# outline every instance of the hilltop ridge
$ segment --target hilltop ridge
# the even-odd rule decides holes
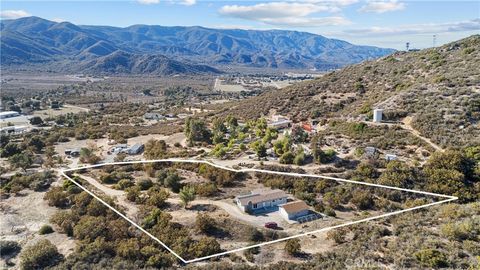
[[[380,57],[392,53],[394,49],[387,49],[370,46],[359,46],[340,40],[327,38],[320,35],[304,32],[281,30],[265,30],[215,29],[196,26],[189,27],[177,26],[172,27],[153,25],[133,25],[125,28],[108,26],[89,26],[77,25],[67,22],[58,23],[35,17],[27,17],[18,19],[1,21],[2,61],[3,65],[16,65],[35,64],[49,65],[53,62],[64,62],[63,69],[74,69],[77,64],[113,54],[118,51],[140,55],[163,55],[181,62],[196,64],[208,63],[216,67],[242,67],[294,69],[309,69],[313,68],[323,70],[338,68],[346,65]]]
[[[407,116],[412,117],[412,125],[424,135],[442,146],[456,146],[480,143],[480,69],[480,35],[475,35],[470,37],[438,47],[414,52],[397,52],[389,56],[355,65],[350,66],[338,71],[331,72],[320,78],[310,81],[293,85],[279,90],[267,92],[257,97],[241,102],[222,113],[244,116],[246,118],[254,118],[274,112],[290,116],[298,121],[313,118],[339,117],[348,118],[364,118],[375,108],[384,108],[386,117],[392,120],[399,120]]]

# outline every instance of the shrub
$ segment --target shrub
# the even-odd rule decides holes
[[[261,232],[255,228],[253,228],[253,227],[249,229],[248,237],[250,241],[257,242],[262,241],[264,240],[264,236],[263,236],[262,232]]]
[[[281,156],[279,160],[280,163],[283,164],[292,164],[295,158],[295,156],[292,152],[288,151],[281,155]]]
[[[216,227],[216,223],[214,219],[207,214],[201,214],[201,213],[197,215],[195,222],[195,230],[202,233],[209,234],[213,233]]]
[[[213,196],[218,192],[218,189],[215,183],[201,183],[203,184],[196,185],[195,188],[195,192],[200,196],[208,197]]]
[[[334,217],[336,217],[336,213],[333,209],[329,207],[325,207],[324,213],[329,216]]]
[[[169,175],[164,179],[164,186],[171,189],[174,192],[178,193],[180,189],[181,185],[180,182],[181,178],[175,173],[173,173]]]
[[[300,242],[298,239],[294,238],[295,239],[290,239],[286,241],[284,249],[290,255],[294,255],[292,256],[298,255],[301,251],[301,247]]]
[[[444,254],[438,250],[428,248],[430,249],[424,249],[420,250],[414,254],[415,258],[424,266],[433,268],[444,267],[448,266],[447,258],[446,258],[445,254]]]
[[[48,205],[57,207],[62,208],[68,206],[69,204],[68,194],[64,192],[62,187],[54,187],[51,189],[45,194],[44,199],[48,201]]]
[[[153,186],[153,182],[149,179],[143,179],[139,180],[137,184],[141,190],[147,190]]]
[[[183,187],[181,191],[179,193],[180,199],[184,207],[187,208],[190,202],[194,200],[195,200],[195,191],[193,187]]]
[[[327,234],[327,239],[332,240],[337,244],[340,244],[345,242],[346,240],[346,230],[342,228],[336,228],[338,229],[329,230]]]
[[[373,198],[371,194],[365,191],[360,191],[358,190],[354,192],[350,202],[354,204],[358,209],[363,210],[371,209],[374,205],[374,203]]]
[[[39,229],[38,233],[41,235],[49,234],[54,232],[54,231],[51,226],[47,225],[44,225]]]
[[[124,190],[127,188],[131,187],[135,184],[129,179],[124,179],[120,180],[115,186],[115,189]]]
[[[21,268],[26,270],[33,269],[43,269],[47,267],[55,265],[59,261],[61,257],[55,245],[45,239],[39,241],[35,244],[31,246],[26,247],[20,256],[20,264]]]

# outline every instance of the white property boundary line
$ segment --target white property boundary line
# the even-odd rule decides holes
[[[356,181],[326,176],[318,175],[273,171],[258,169],[240,169],[238,170],[220,165],[204,160],[199,160],[179,159],[173,158],[171,159],[147,160],[120,162],[115,162],[91,165],[71,169],[61,170],[60,174],[72,182],[123,218],[157,242],[181,261],[185,264],[204,260],[262,246],[284,241],[291,239],[327,231],[333,229],[360,223],[370,221],[387,217],[440,204],[456,200],[458,200],[458,197],[428,192],[376,184]],[[306,177],[327,179],[336,181],[390,189],[431,196],[445,198],[444,200],[410,208],[396,211],[380,215],[320,229],[266,242],[261,243],[198,258],[186,260],[179,255],[164,243],[123,214],[96,195],[71,178],[65,173],[79,170],[95,168],[111,165],[123,165],[145,163],[158,163],[160,162],[199,163],[234,172],[257,172],[271,174],[284,175],[298,177]]]

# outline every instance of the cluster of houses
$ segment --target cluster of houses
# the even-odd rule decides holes
[[[246,213],[250,213],[269,212],[278,211],[281,216],[288,222],[293,222],[311,215],[317,216],[317,213],[311,211],[308,205],[304,201],[298,200],[288,201],[288,194],[279,189],[260,189],[256,190],[252,190],[250,194],[238,196],[235,198],[235,202],[242,211]]]
[[[144,149],[144,145],[138,143],[130,147],[126,144],[120,144],[113,147],[108,151],[108,154],[112,154],[112,153],[116,154],[121,153],[125,153],[129,155],[137,155],[142,153]],[[65,155],[71,157],[78,157],[80,154],[80,149],[76,148],[72,149],[66,149],[64,152]]]

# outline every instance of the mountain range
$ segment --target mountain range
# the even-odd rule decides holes
[[[26,17],[14,20],[2,20],[0,25],[1,35],[2,65],[13,66],[34,65],[57,70],[91,72],[149,74],[192,73],[215,73],[228,67],[244,67],[298,69],[309,69],[314,68],[322,70],[333,69],[390,54],[395,50],[368,46],[357,46],[341,40],[331,39],[311,33],[281,30],[265,30],[213,29],[196,26],[189,27],[173,26],[134,25],[129,27],[93,26],[76,25],[68,22],[55,22],[36,17]]]

